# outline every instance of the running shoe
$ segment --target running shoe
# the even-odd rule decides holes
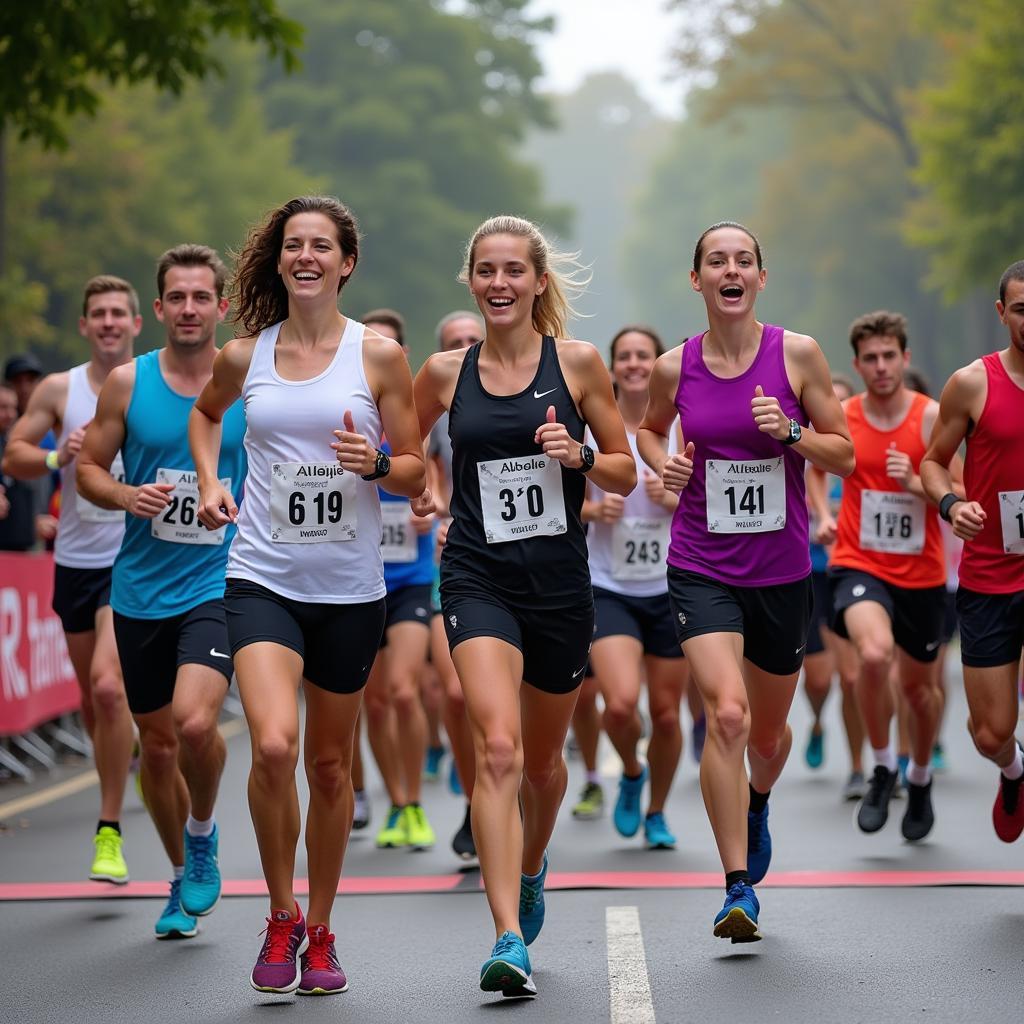
[[[864,798],[867,791],[867,785],[863,773],[859,771],[851,771],[843,790],[843,799],[846,801],[858,801]]]
[[[407,845],[414,850],[422,851],[431,849],[436,841],[436,836],[426,817],[424,809],[418,804],[409,804],[404,808],[403,813],[407,838]]]
[[[663,812],[654,812],[647,815],[644,822],[645,840],[648,849],[674,849],[677,842],[676,836],[669,830]]]
[[[1000,782],[992,813],[994,829],[997,835],[1003,842],[1011,843],[1017,840],[1024,831],[1024,800],[1021,800],[1021,787],[1024,782],[1024,776],[1014,780],[1010,780],[1000,772]]]
[[[452,849],[458,857],[465,861],[476,860],[477,854],[472,828],[470,805],[467,802],[464,821],[452,840]]]
[[[402,808],[392,804],[389,810],[386,820],[376,836],[376,847],[381,848],[398,848],[408,846],[409,843],[405,816]]]
[[[614,825],[619,834],[628,838],[636,835],[642,822],[641,805],[642,792],[648,776],[646,765],[637,778],[629,778],[624,772],[619,781],[619,791],[613,815]]]
[[[932,779],[922,786],[908,782],[908,804],[901,823],[901,830],[905,839],[912,842],[925,838],[931,830],[934,824],[934,815],[931,800]]]
[[[907,785],[907,772],[909,765],[909,755],[898,755],[898,765],[899,785],[905,789]]]
[[[301,977],[297,991],[301,995],[325,995],[342,993],[348,990],[347,978],[338,960],[334,944],[336,938],[323,923],[308,928],[308,947],[300,957]]]
[[[89,877],[94,881],[104,881],[119,885],[126,884],[129,880],[128,870],[122,851],[122,836],[117,830],[109,826],[101,826],[94,837],[95,854]]]
[[[860,830],[866,833],[873,833],[878,831],[887,823],[889,803],[892,798],[900,773],[887,770],[883,765],[877,765],[874,770],[869,786],[868,791],[861,802],[857,815],[857,823]]]
[[[691,751],[694,762],[700,764],[706,739],[706,716],[702,714],[696,719],[693,722],[691,734]]]
[[[519,922],[523,940],[527,946],[533,943],[543,927],[545,915],[544,885],[548,867],[548,859],[545,851],[541,872],[535,876],[521,875],[521,885],[519,905]]]
[[[371,816],[371,810],[369,801],[365,790],[355,790],[354,795],[353,817],[352,830],[361,830],[366,828],[369,824]]]
[[[459,777],[458,770],[454,756],[450,763],[448,781],[449,788],[452,794],[458,796],[463,795],[463,788]]]
[[[305,952],[309,944],[305,920],[299,911],[297,920],[283,910],[275,910],[267,920],[267,927],[264,932],[266,937],[250,977],[251,986],[260,991],[286,994],[294,991],[300,985],[300,970],[297,958]]]
[[[218,830],[215,824],[210,836],[192,836],[185,830],[185,861],[181,892],[182,907],[188,913],[198,916],[205,916],[211,913],[219,900],[221,891],[221,877],[218,864]]]
[[[532,978],[532,970],[528,953],[523,940],[512,931],[505,931],[497,940],[490,956],[481,967],[480,976],[480,988],[484,991],[493,992],[500,991],[505,997],[532,997],[538,993]]]
[[[769,807],[766,803],[764,810],[758,813],[748,812],[748,835],[747,868],[752,885],[758,884],[766,875],[770,864],[772,852],[772,844],[768,826]]]
[[[428,747],[426,754],[423,779],[428,782],[435,783],[439,781],[441,772],[440,771],[442,761],[447,749],[443,746],[436,747]]]
[[[824,730],[819,728],[816,733],[813,728],[810,733],[805,751],[805,759],[809,768],[814,769],[818,769],[822,766],[824,758]]]
[[[725,901],[722,909],[715,918],[713,934],[717,937],[728,938],[734,943],[754,942],[762,938],[758,928],[759,903],[753,888],[749,883],[737,882],[728,889]]]
[[[931,759],[931,769],[933,773],[941,774],[948,770],[948,763],[945,754],[943,745],[937,741],[933,747]]]
[[[572,807],[572,816],[579,820],[593,820],[601,817],[604,809],[604,796],[602,787],[599,783],[587,782],[582,789],[578,802]]]
[[[180,899],[181,880],[175,879],[170,882],[170,892],[168,900],[155,926],[156,939],[162,940],[194,937],[198,931],[198,923],[196,918],[185,913],[181,906]]]

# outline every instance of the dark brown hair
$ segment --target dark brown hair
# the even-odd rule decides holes
[[[717,222],[705,229],[700,236],[695,246],[693,262],[693,270],[699,273],[703,256],[702,249],[704,239],[713,231],[723,228],[733,228],[738,229],[747,234],[754,244],[754,252],[759,271],[763,268],[762,250],[759,241],[752,231],[738,222],[725,220]]]
[[[628,325],[621,328],[612,339],[610,345],[610,363],[614,362],[617,342],[625,335],[631,333],[637,333],[647,336],[653,343],[656,357],[660,357],[665,351],[661,338],[654,328],[644,325]]]
[[[405,327],[405,321],[401,314],[394,310],[387,308],[378,308],[365,313],[361,319],[362,324],[379,323],[391,327],[396,333],[398,343],[404,345]]]
[[[336,198],[324,196],[307,196],[295,198],[269,213],[262,223],[252,228],[240,252],[234,254],[236,268],[230,292],[233,308],[231,323],[240,323],[249,334],[257,334],[265,328],[288,318],[288,294],[277,268],[282,247],[286,223],[293,216],[304,213],[323,213],[335,224],[339,245],[344,256],[351,256],[357,264],[359,251],[359,234],[357,222],[349,209]],[[339,293],[348,279],[348,275],[340,280],[338,288]]]
[[[166,275],[172,267],[187,267],[204,266],[209,268],[214,274],[216,294],[219,300],[223,296],[227,273],[226,269],[216,250],[204,245],[184,243],[174,247],[163,253],[157,264],[157,289],[158,297],[163,298]]]
[[[83,292],[82,315],[87,316],[89,299],[93,296],[110,292],[121,292],[127,294],[129,307],[133,316],[138,316],[140,309],[138,296],[136,291],[128,281],[112,275],[98,275],[91,278],[86,284]]]
[[[880,310],[860,316],[850,326],[850,343],[857,357],[859,353],[859,342],[875,336],[896,338],[899,343],[901,351],[907,351],[907,320],[903,314]]]
[[[1001,277],[999,285],[999,301],[1005,305],[1007,285],[1012,281],[1024,281],[1024,259],[1013,263],[1006,269]]]

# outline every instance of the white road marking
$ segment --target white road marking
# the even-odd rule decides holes
[[[638,910],[635,906],[608,906],[606,910],[607,951],[610,993],[610,1024],[656,1024],[655,1017]]]

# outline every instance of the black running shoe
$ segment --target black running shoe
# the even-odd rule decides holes
[[[931,800],[932,781],[930,778],[926,785],[917,785],[908,781],[907,785],[908,797],[908,805],[901,824],[902,835],[909,841],[917,841],[926,837],[934,825],[934,815]]]
[[[476,859],[477,855],[472,829],[470,806],[467,802],[464,822],[453,838],[451,846],[453,850],[462,860],[469,861]]]
[[[899,778],[898,773],[887,770],[884,766],[878,765],[874,770],[867,793],[860,805],[857,816],[857,823],[860,830],[866,833],[878,832],[886,823],[888,816],[888,807]]]

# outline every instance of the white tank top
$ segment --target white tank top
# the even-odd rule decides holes
[[[124,533],[125,513],[120,510],[107,510],[94,505],[76,492],[76,459],[61,469],[61,507],[54,553],[56,563],[69,568],[96,569],[111,567],[120,548]],[[83,426],[94,417],[98,397],[90,385],[86,363],[70,369],[67,396],[58,447],[62,445],[73,431]],[[120,481],[124,481],[124,466],[119,452],[111,466],[111,473]]]
[[[637,468],[638,484],[631,494],[625,498],[623,517],[615,524],[590,522],[587,536],[592,585],[631,597],[649,597],[667,593],[666,559],[673,513],[649,500],[643,483],[646,466],[638,453],[636,435],[627,431],[627,437]],[[600,501],[606,493],[591,483],[591,500]],[[677,450],[676,431],[673,426],[669,439],[669,455]]]
[[[329,444],[336,440],[331,432],[343,428],[343,413],[350,409],[356,429],[374,446],[380,446],[381,418],[367,383],[363,365],[363,325],[349,318],[332,362],[320,375],[305,381],[287,381],[277,373],[274,354],[281,324],[265,329],[258,337],[242,391],[247,426],[244,443],[249,465],[236,535],[230,548],[226,577],[252,581],[286,598],[309,603],[355,604],[376,600],[386,595],[380,546],[383,525],[376,485],[341,469]]]

